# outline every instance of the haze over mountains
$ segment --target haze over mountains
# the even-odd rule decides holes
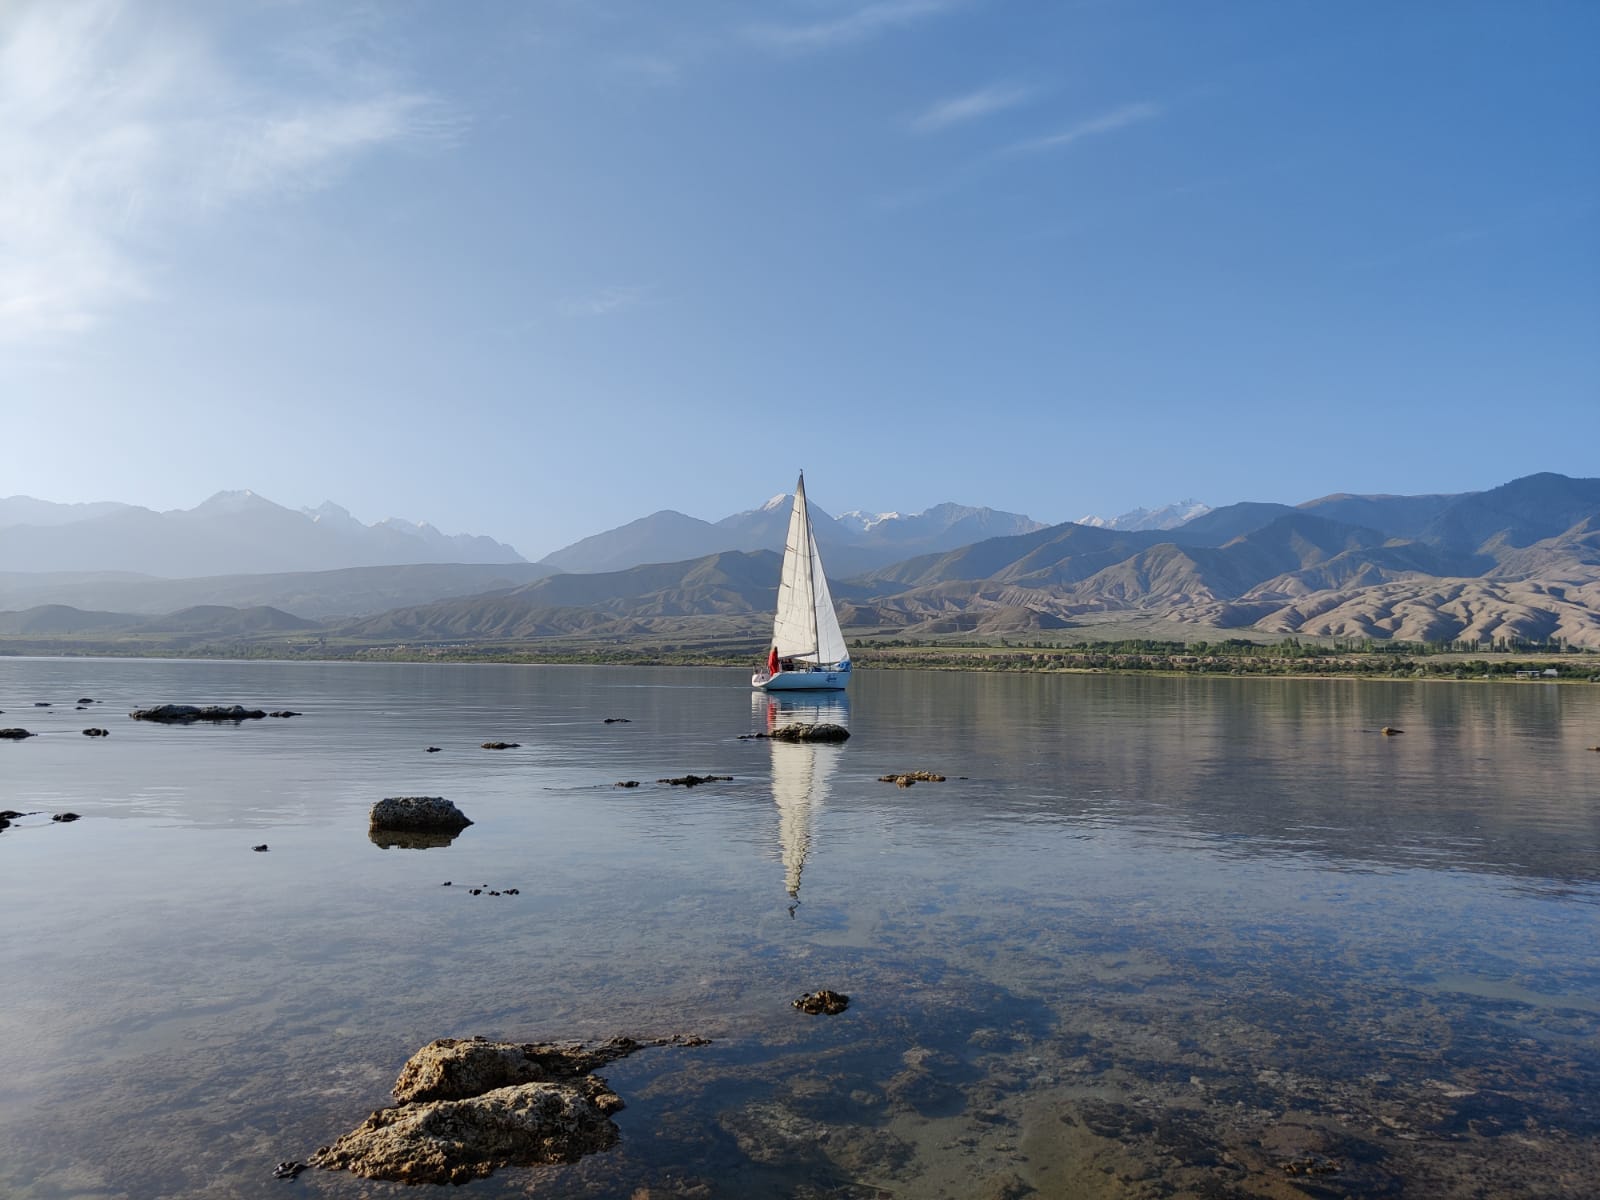
[[[1483,492],[1413,496],[1336,494],[1300,503],[1246,502],[1213,510],[1188,502],[1090,524],[1043,525],[1017,514],[947,504],[917,515],[851,513],[837,519],[813,510],[846,628],[934,636],[951,633],[998,635],[1070,628],[1093,614],[1130,613],[1211,628],[1348,637],[1567,643],[1600,649],[1600,481],[1546,474],[1525,477]],[[185,629],[231,622],[216,606],[280,609],[236,618],[261,628],[308,618],[336,618],[323,628],[344,637],[391,641],[660,636],[698,622],[702,630],[759,629],[772,610],[790,497],[711,523],[665,511],[576,543],[541,562],[367,568],[202,580],[163,580],[0,574],[0,606],[30,586],[35,604],[63,604],[62,589],[144,588],[146,603],[210,607],[176,617]],[[97,603],[91,610],[10,613],[0,629],[93,622],[132,629],[156,610]],[[52,533],[118,518],[113,513],[51,527]],[[1172,528],[1147,527],[1185,510],[1195,514]],[[265,502],[234,506],[255,517]]]
[[[526,561],[511,547],[487,537],[443,534],[432,526],[392,518],[366,526],[331,501],[314,510],[291,510],[247,490],[219,492],[193,509],[158,512],[145,508],[115,503],[61,505],[18,495],[0,500],[0,570],[8,572],[128,572],[167,578],[317,570],[414,563],[520,563]]]

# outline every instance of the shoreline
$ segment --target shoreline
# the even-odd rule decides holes
[[[1401,655],[1391,651],[1371,651],[1332,656],[1233,655],[1201,656],[1124,653],[1065,647],[1045,649],[1035,648],[962,646],[943,651],[929,647],[907,648],[903,653],[859,652],[854,661],[865,670],[1134,676],[1328,680],[1355,680],[1572,685],[1600,683],[1600,654],[1586,652],[1555,655],[1518,651]],[[7,659],[78,659],[355,664],[692,667],[750,670],[755,659],[744,651],[736,655],[665,647],[605,651],[581,650],[536,652],[495,647],[483,651],[364,648],[345,653],[286,654],[261,652],[264,648],[229,649],[211,645],[187,651],[173,646],[121,652],[104,646],[78,648],[44,645],[13,649],[0,645],[0,663]]]

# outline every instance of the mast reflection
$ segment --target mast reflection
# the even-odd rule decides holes
[[[793,917],[799,905],[802,873],[814,834],[817,815],[826,800],[843,751],[842,744],[770,742],[773,796],[779,812],[779,841],[785,876],[785,889],[790,898],[789,913]],[[753,695],[753,710],[767,733],[791,724],[835,724],[849,728],[849,701],[846,692],[821,693],[770,693]]]

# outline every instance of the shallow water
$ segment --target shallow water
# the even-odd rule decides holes
[[[0,1195],[11,1197],[392,1196],[408,1189],[317,1170],[285,1184],[270,1169],[332,1140],[382,1104],[405,1057],[440,1035],[545,1040],[697,1033],[712,1046],[647,1050],[602,1072],[626,1101],[618,1147],[569,1167],[507,1170],[470,1186],[473,1195],[912,1196],[1589,1196],[1600,1169],[1600,753],[1600,687],[861,672],[842,705],[798,715],[846,721],[855,736],[841,748],[740,740],[773,718],[739,671],[0,659],[0,721],[42,735],[0,747],[0,807],[34,812],[0,834]],[[366,837],[367,808],[391,794],[446,795],[477,822],[446,847],[382,849]],[[127,720],[129,708],[168,701],[295,708],[301,718],[175,728]],[[823,986],[851,995],[843,1016],[806,1017],[789,1000]],[[901,789],[876,777],[921,767],[949,778]],[[691,790],[654,782],[690,772],[734,777]],[[469,895],[479,883],[520,896]]]

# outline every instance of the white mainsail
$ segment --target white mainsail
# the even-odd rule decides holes
[[[803,475],[798,480],[787,536],[772,642],[780,658],[830,665],[849,661],[849,653],[834,608],[808,512]]]

